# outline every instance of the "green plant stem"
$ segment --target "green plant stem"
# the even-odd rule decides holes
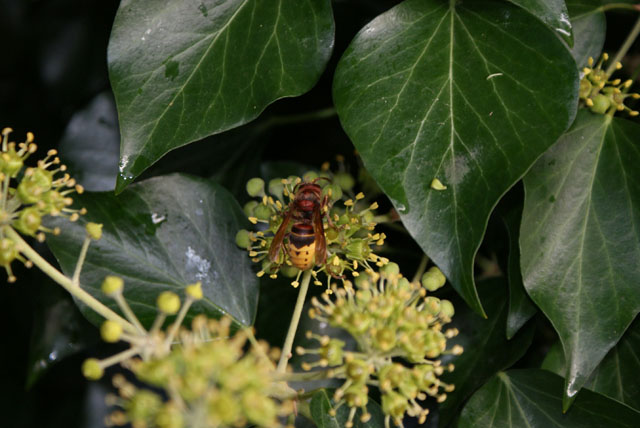
[[[412,282],[417,282],[421,280],[422,275],[423,275],[427,265],[429,258],[426,254],[423,254],[422,258],[414,276],[412,280]]]
[[[164,342],[164,345],[168,350],[172,342],[190,307],[194,301],[192,297],[188,296],[186,300],[179,313],[170,327],[166,338]]]
[[[79,286],[73,283],[71,279],[67,277],[50,264],[26,243],[22,238],[13,228],[7,226],[2,229],[6,236],[12,240],[16,245],[18,250],[32,262],[44,273],[60,285],[73,296],[97,313],[107,319],[117,322],[122,325],[126,332],[135,333],[136,329],[132,324],[99,301]]]
[[[334,370],[330,369],[325,370],[320,370],[308,372],[284,373],[276,377],[276,380],[280,380],[288,382],[297,382],[317,380],[321,380],[335,377],[337,376],[330,376]]]
[[[86,256],[91,240],[90,236],[86,236],[84,241],[78,258],[72,279],[73,284],[77,286],[79,285],[79,279],[83,264],[85,260]]]
[[[99,363],[101,367],[105,368],[121,362],[126,360],[140,353],[140,348],[136,347],[133,347],[129,349],[100,361]]]
[[[629,10],[639,11],[637,5],[628,3],[611,3],[609,4],[603,5],[599,8],[598,9],[603,12],[610,10],[618,9]]]
[[[286,371],[287,364],[290,356],[295,336],[304,304],[307,292],[309,287],[311,276],[311,270],[304,271],[304,273],[300,287],[298,296],[294,311],[283,347],[279,362],[278,361],[277,372],[282,373]]]
[[[606,71],[607,78],[609,78],[615,69],[616,63],[622,60],[634,42],[640,32],[640,17],[638,17],[632,29],[625,40],[623,44],[619,49],[607,68]]]
[[[123,295],[121,291],[112,296],[124,314],[127,319],[137,328],[140,333],[145,334],[146,331],[131,309]]]

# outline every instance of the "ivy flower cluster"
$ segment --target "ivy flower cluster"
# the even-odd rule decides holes
[[[334,290],[334,297],[323,295],[321,300],[316,298],[312,299],[313,308],[308,312],[311,318],[345,330],[354,338],[358,349],[352,352],[345,350],[345,342],[334,338],[307,333],[308,337],[317,340],[319,347],[311,349],[297,348],[299,354],[315,354],[319,358],[312,363],[303,363],[303,369],[310,370],[315,367],[328,367],[328,377],[345,379],[344,383],[336,391],[333,398],[338,407],[345,404],[351,408],[347,428],[352,426],[357,409],[362,409],[361,421],[366,422],[370,416],[366,411],[369,385],[377,385],[380,389],[383,411],[386,415],[385,424],[389,426],[391,419],[396,425],[401,426],[404,415],[418,417],[421,424],[425,421],[428,411],[418,402],[430,396],[441,402],[446,399],[446,393],[453,390],[454,386],[440,381],[438,377],[446,370],[451,371],[455,368],[450,364],[444,367],[438,358],[444,354],[461,354],[462,348],[457,345],[447,351],[447,340],[458,334],[456,329],[443,330],[443,326],[451,321],[454,311],[451,302],[427,295],[427,290],[433,291],[443,286],[446,280],[443,274],[435,267],[424,274],[421,283],[411,283],[399,273],[398,264],[389,263],[374,274],[363,274],[355,279],[355,284],[346,283],[344,288]]]
[[[119,394],[108,396],[108,403],[121,408],[109,415],[106,422],[108,426],[131,424],[134,428],[233,427],[244,426],[248,423],[263,427],[280,427],[278,417],[293,413],[292,403],[287,397],[295,394],[284,385],[274,382],[274,356],[266,344],[255,341],[251,332],[243,330],[231,335],[231,319],[212,320],[200,315],[194,318],[190,330],[180,327],[191,304],[202,297],[201,284],[197,283],[185,287],[186,297],[183,306],[177,294],[165,290],[157,299],[158,314],[150,330],[146,330],[132,312],[122,294],[124,283],[120,277],[108,276],[103,283],[102,291],[116,301],[135,330],[125,331],[127,324],[112,320],[104,321],[100,330],[103,340],[110,343],[122,340],[131,344],[128,349],[102,360],[92,358],[86,359],[81,370],[88,379],[96,380],[102,377],[106,368],[119,363],[132,371],[136,378],[149,386],[162,389],[138,388],[121,375],[114,376],[113,383]],[[175,314],[175,319],[166,330],[161,329],[167,318]],[[252,340],[252,346],[245,352],[247,339]],[[283,400],[274,400],[274,396],[285,396]]]
[[[84,209],[77,210],[69,207],[73,202],[70,194],[74,192],[83,193],[83,188],[66,173],[59,177],[67,168],[60,163],[56,150],[50,150],[44,158],[37,161],[36,166],[28,167],[24,164],[37,149],[33,134],[29,132],[24,142],[16,143],[8,140],[12,128],[5,128],[2,132],[2,145],[0,155],[0,192],[1,196],[0,207],[0,265],[6,270],[9,283],[16,280],[10,265],[16,259],[28,266],[32,264],[21,255],[16,241],[7,236],[7,227],[13,227],[23,234],[35,237],[40,241],[45,240],[45,232],[59,233],[59,229],[49,229],[41,224],[44,216],[66,216],[72,221],[77,220],[78,216],[85,213]]]
[[[374,253],[374,248],[384,246],[385,234],[375,232],[374,212],[378,207],[377,202],[367,203],[362,192],[351,195],[355,180],[345,173],[332,177],[326,173],[319,177],[315,172],[308,172],[303,178],[295,176],[284,179],[277,178],[270,181],[265,192],[265,182],[259,178],[253,178],[247,184],[247,191],[250,196],[258,198],[247,203],[243,209],[251,222],[259,229],[255,231],[240,230],[236,237],[237,245],[248,250],[253,261],[262,265],[257,275],[260,277],[266,274],[275,279],[279,272],[296,279],[291,283],[296,288],[299,284],[301,271],[293,265],[290,255],[286,250],[280,252],[279,259],[275,261],[270,260],[268,254],[275,236],[287,214],[297,208],[291,203],[295,200],[296,187],[302,183],[317,183],[322,189],[322,196],[328,202],[322,207],[323,225],[327,251],[326,264],[312,268],[311,272],[316,285],[322,285],[318,273],[325,272],[327,289],[330,293],[330,283],[332,278],[346,279],[348,274],[357,278],[360,267],[371,274],[376,267],[384,266],[389,260]]]
[[[608,53],[604,53],[594,67],[594,58],[589,57],[588,64],[582,71],[583,76],[580,83],[579,96],[581,100],[593,113],[613,115],[617,111],[627,111],[630,116],[637,116],[639,112],[631,109],[623,103],[627,98],[640,99],[640,94],[634,93],[627,93],[633,82],[631,79],[624,81],[620,79],[609,80],[609,74],[602,68],[609,58]],[[615,69],[618,70],[622,68],[622,64],[618,61],[615,65]]]

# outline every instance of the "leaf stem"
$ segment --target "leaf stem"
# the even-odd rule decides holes
[[[2,230],[16,245],[17,249],[40,269],[44,273],[60,285],[72,295],[100,315],[109,320],[115,321],[122,325],[124,329],[131,333],[135,333],[136,329],[133,325],[95,298],[79,286],[73,283],[71,279],[67,277],[50,264],[26,243],[18,233],[12,227],[6,226]]]
[[[640,10],[638,6],[639,5],[627,3],[612,3],[604,5],[603,5],[597,9],[603,12],[610,10],[617,9],[630,10],[639,11]]]
[[[127,319],[137,328],[140,333],[145,334],[146,331],[140,322],[131,309],[126,300],[123,296],[122,292],[114,294],[114,299],[120,308]]]
[[[277,373],[284,373],[286,370],[287,364],[290,357],[292,347],[307,293],[311,277],[311,270],[304,271],[304,273],[300,287],[299,293],[285,341],[277,368]]]
[[[616,63],[622,60],[625,55],[632,45],[640,32],[640,17],[638,17],[632,29],[625,40],[623,44],[619,49],[615,56],[609,64],[606,70],[607,80],[616,68]]]

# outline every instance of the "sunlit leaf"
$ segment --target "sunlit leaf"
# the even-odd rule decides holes
[[[374,19],[359,32],[339,62],[334,81],[334,100],[343,126],[359,152],[367,169],[392,201],[404,224],[429,257],[441,268],[456,289],[477,312],[483,313],[473,280],[473,259],[482,239],[490,213],[500,198],[571,123],[576,109],[578,76],[574,61],[560,39],[540,21],[525,11],[508,3],[487,1],[466,2],[426,0],[407,0]],[[430,186],[435,178],[448,188],[439,191]]]

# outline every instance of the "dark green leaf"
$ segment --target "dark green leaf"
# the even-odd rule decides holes
[[[559,427],[568,428],[637,427],[640,413],[616,401],[590,391],[585,391],[580,394],[570,411],[562,413],[562,378],[545,370],[528,369],[526,370],[514,370],[499,374],[490,381],[471,398],[463,410],[460,419],[459,427],[507,427],[518,428],[522,427],[539,428]]]
[[[447,399],[440,405],[439,426],[449,425],[458,414],[463,403],[476,390],[499,371],[508,368],[524,354],[531,343],[533,335],[533,324],[524,329],[511,340],[506,340],[503,328],[507,320],[508,305],[506,295],[507,286],[504,279],[496,278],[477,283],[478,289],[489,319],[484,319],[460,302],[456,307],[456,313],[450,326],[459,329],[459,335],[448,341],[448,347],[459,343],[466,351],[458,357],[451,356],[443,358],[443,364],[454,363],[455,370],[442,376],[443,381],[455,385],[455,390],[447,395]]]
[[[75,223],[57,221],[63,234],[46,240],[66,274],[72,274],[85,235],[84,226],[87,220],[103,224],[103,238],[91,244],[81,275],[81,283],[86,290],[113,308],[117,306],[99,290],[105,275],[114,274],[125,279],[124,295],[134,311],[143,323],[150,324],[156,316],[155,300],[161,291],[170,290],[182,295],[184,286],[197,281],[202,281],[204,299],[195,303],[189,314],[203,313],[210,316],[231,315],[239,324],[248,325],[253,323],[258,291],[258,281],[253,273],[246,252],[236,247],[234,238],[237,231],[248,223],[235,200],[223,187],[206,180],[177,174],[150,179],[132,186],[117,197],[110,193],[86,193],[76,197],[78,205],[88,208],[88,214]],[[89,318],[92,313],[87,307],[80,307]]]
[[[509,291],[509,309],[506,324],[506,338],[511,339],[517,332],[537,311],[537,309],[527,294],[524,287],[520,266],[519,230],[522,213],[522,197],[519,198],[520,204],[514,207],[502,215],[509,237],[508,275]]]
[[[342,124],[361,155],[366,167],[395,206],[404,224],[429,257],[440,267],[456,289],[477,312],[483,313],[473,280],[473,261],[492,209],[503,194],[557,138],[570,124],[575,113],[578,78],[575,63],[559,38],[538,20],[523,10],[507,3],[478,1],[468,2],[425,0],[408,0],[376,18],[361,30],[340,60],[334,80],[334,99]],[[446,190],[434,190],[429,185],[435,177],[447,186]]]
[[[525,201],[521,230],[522,270],[524,283],[529,295],[547,316],[558,333],[568,362],[566,376],[566,399],[574,396],[606,354],[616,343],[640,310],[640,234],[640,151],[638,147],[639,125],[623,119],[594,114],[581,109],[572,128],[534,166],[524,179]]]
[[[583,67],[587,65],[587,61],[590,56],[596,59],[601,53],[605,38],[606,32],[606,20],[604,12],[600,9],[601,5],[601,0],[567,0],[567,6],[573,29],[575,42],[571,50],[571,52],[578,66]]]
[[[554,30],[571,46],[573,46],[574,40],[574,36],[572,32],[572,23],[569,19],[569,14],[564,0],[508,0],[521,7],[537,17],[547,25]]]
[[[640,384],[637,377],[640,372],[640,320],[636,320],[629,328],[618,344],[612,348],[585,384],[586,388],[612,398],[640,411]],[[544,360],[542,368],[553,372],[562,376],[565,371],[565,363],[561,345],[559,341],[552,346]]]
[[[318,428],[343,428],[348,420],[350,409],[346,406],[341,406],[337,411],[336,416],[330,416],[329,411],[332,407],[332,401],[330,400],[328,391],[322,388],[313,395],[310,405],[312,417]],[[353,428],[384,428],[384,416],[380,407],[377,403],[370,399],[367,405],[367,411],[371,414],[371,418],[367,422],[363,423],[359,419],[362,413],[358,410],[353,421]]]
[[[114,22],[108,52],[110,79],[116,98],[122,134],[121,158],[117,189],[121,190],[143,171],[170,150],[219,132],[247,123],[257,117],[267,105],[280,98],[299,95],[309,90],[317,81],[327,62],[333,48],[334,26],[330,0],[282,1],[235,0],[222,2],[210,0],[198,2],[161,2],[150,0],[122,1]]]
[[[100,94],[93,99],[87,107],[73,116],[66,129],[59,146],[60,158],[67,165],[72,176],[89,191],[101,191],[114,190],[118,169],[119,146],[120,140],[117,117],[113,96],[106,92]]]

